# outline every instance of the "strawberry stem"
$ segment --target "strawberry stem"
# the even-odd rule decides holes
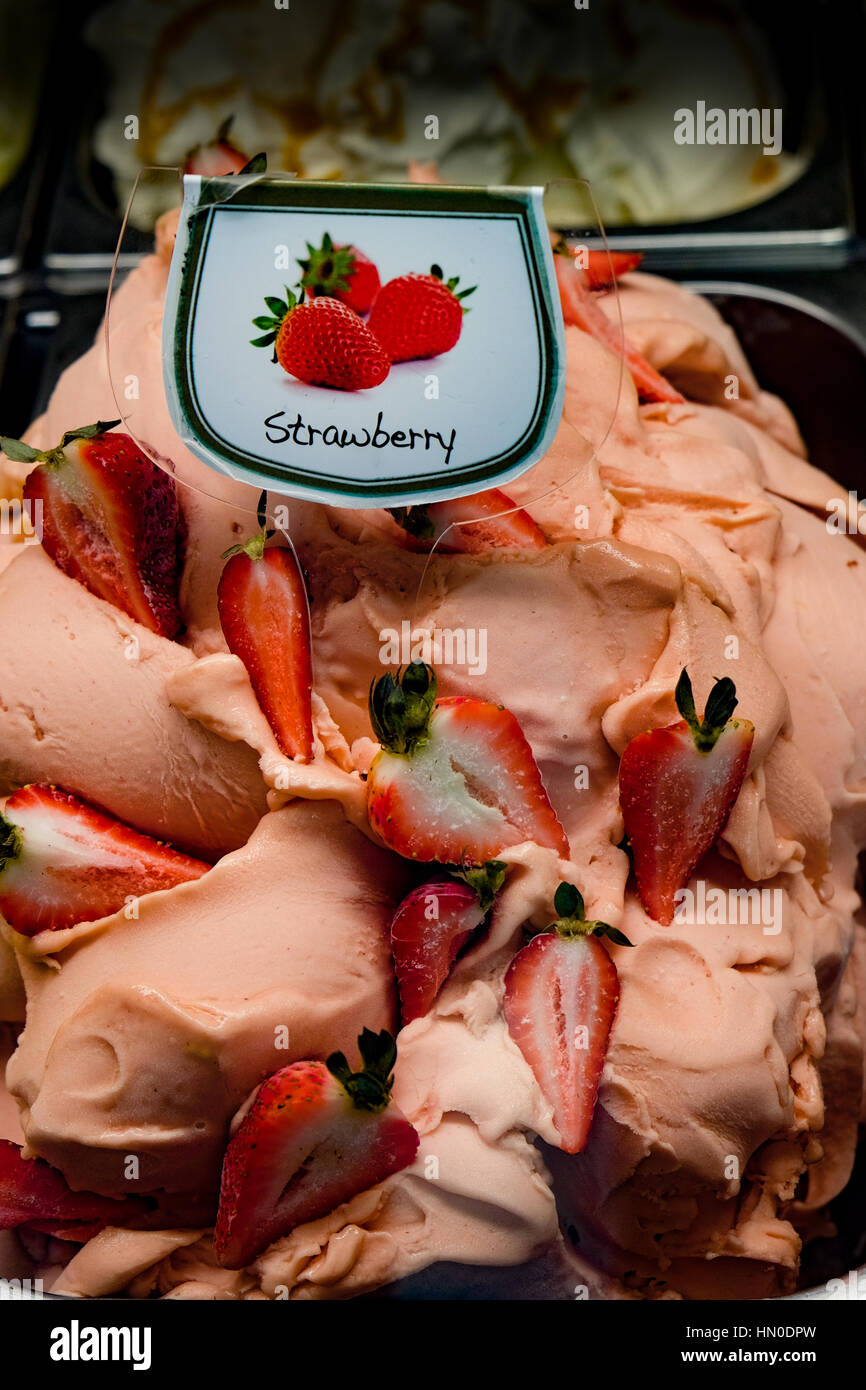
[[[230,547],[222,553],[221,558],[226,561],[238,553],[246,553],[253,561],[262,559],[266,543],[272,533],[262,530],[253,535],[247,542],[240,542]]]
[[[707,700],[703,720],[697,717],[692,687],[687,671],[683,668],[676,687],[675,697],[678,710],[692,733],[696,748],[701,752],[706,753],[712,750],[738,703],[734,682],[728,677],[717,679]]]
[[[216,143],[223,143],[228,141],[231,130],[234,120],[234,113],[230,113],[222,122],[217,130],[216,137]]]
[[[99,437],[119,425],[122,422],[118,419],[110,421],[98,421],[90,425],[65,432],[59,444],[50,450],[38,450],[22,441],[0,435],[0,447],[7,456],[14,461],[28,463],[58,463],[63,461],[63,449],[70,443],[79,439],[85,440]]]
[[[628,946],[634,945],[620,930],[600,921],[586,919],[584,898],[575,885],[563,881],[557,889],[554,898],[554,907],[559,917],[545,931],[554,931],[564,939],[574,939],[593,935],[601,937],[606,935],[614,944]]]
[[[264,297],[266,305],[271,312],[267,315],[257,315],[251,321],[256,328],[267,330],[262,336],[249,340],[252,345],[258,347],[269,347],[275,340],[286,316],[303,301],[304,293],[302,288],[297,296],[287,287],[285,287],[286,300],[282,300],[278,297],[269,295]]]
[[[350,287],[350,281],[356,270],[356,259],[351,247],[336,248],[329,233],[325,232],[321,247],[316,248],[307,242],[308,257],[297,261],[303,272],[301,284],[314,294],[332,296],[338,291],[347,291]]]
[[[251,157],[238,173],[237,177],[254,174],[259,174],[267,172],[267,153],[262,151]]]
[[[409,754],[427,734],[430,716],[436,697],[437,682],[433,668],[415,660],[403,670],[398,670],[396,677],[388,673],[371,684],[369,699],[369,713],[374,732],[381,745],[392,753]]]
[[[429,540],[435,539],[435,525],[425,506],[420,505],[388,509],[396,522],[409,534],[418,539]]]
[[[375,1112],[383,1110],[388,1104],[393,1083],[393,1070],[397,1055],[397,1047],[393,1037],[386,1029],[377,1034],[365,1027],[358,1038],[358,1047],[363,1063],[361,1072],[352,1071],[343,1052],[334,1052],[326,1060],[327,1068],[348,1094],[353,1104],[357,1108]]]
[[[506,872],[506,865],[500,861],[492,860],[478,866],[471,866],[452,871],[451,877],[465,883],[476,892],[481,910],[486,913],[492,905],[496,895],[504,884]]]

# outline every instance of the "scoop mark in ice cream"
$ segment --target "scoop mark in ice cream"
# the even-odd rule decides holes
[[[269,443],[276,444],[291,442],[301,447],[311,447],[318,437],[325,446],[342,448],[408,448],[412,450],[424,448],[425,453],[437,445],[443,451],[445,467],[449,465],[456,442],[456,428],[452,428],[447,440],[441,431],[413,428],[389,430],[384,427],[383,411],[378,412],[372,431],[365,426],[357,432],[332,424],[322,428],[307,423],[299,412],[291,424],[281,423],[286,417],[286,412],[280,409],[264,419],[265,437]]]

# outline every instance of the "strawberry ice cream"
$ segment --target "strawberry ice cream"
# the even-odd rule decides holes
[[[311,758],[282,752],[242,660],[227,651],[216,601],[223,552],[255,532],[256,494],[214,476],[221,498],[209,499],[204,470],[173,433],[163,395],[159,327],[168,265],[163,253],[131,273],[112,306],[114,352],[141,386],[125,426],[199,491],[180,489],[189,539],[179,598],[186,631],[176,642],[141,628],[28,545],[0,578],[0,772],[6,792],[27,781],[55,782],[134,827],[215,863],[203,879],[142,897],[136,911],[26,938],[4,924],[0,944],[0,1006],[22,1030],[6,1073],[29,1155],[47,1159],[74,1189],[126,1196],[125,1156],[139,1157],[136,1189],[168,1213],[140,1230],[107,1227],[72,1249],[56,1291],[181,1298],[350,1297],[416,1275],[434,1288],[484,1287],[483,1270],[541,1271],[554,1297],[582,1282],[601,1297],[762,1298],[795,1288],[803,1235],[851,1174],[863,1093],[866,957],[854,875],[866,838],[866,658],[848,634],[848,614],[866,601],[862,550],[822,524],[834,483],[809,465],[789,411],[759,389],[736,341],[707,302],[649,275],[627,275],[621,287],[622,322],[631,343],[684,399],[642,403],[622,361],[578,326],[566,329],[568,372],[563,422],[550,452],[509,490],[545,535],[545,548],[416,554],[391,515],[291,503],[291,537],[309,581],[313,664]],[[286,1065],[344,1050],[354,1066],[359,1031],[394,1028],[398,1018],[387,932],[394,906],[425,871],[369,825],[367,778],[378,750],[368,708],[369,688],[391,661],[382,650],[407,622],[413,634],[484,633],[484,646],[437,665],[438,694],[506,706],[520,725],[567,843],[529,838],[496,854],[506,873],[485,927],[459,956],[430,1010],[398,1032],[392,1100],[421,1137],[415,1161],[270,1243],[239,1271],[218,1262],[211,1230],[221,1162],[262,1080]],[[737,717],[755,726],[747,771],[715,845],[688,880],[690,892],[773,905],[769,918],[654,921],[643,907],[623,841],[619,760],[635,736],[677,721],[674,691],[685,667],[702,711],[719,676],[736,682]],[[579,887],[589,917],[625,934],[605,941],[621,990],[586,1148],[566,1154],[555,1103],[511,1033],[502,1007],[507,968],[533,928],[549,925],[558,884]],[[64,375],[28,441],[44,449],[81,421],[116,415],[101,341]],[[197,1200],[186,1226],[175,1198]]]

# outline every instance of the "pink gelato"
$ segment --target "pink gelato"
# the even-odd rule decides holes
[[[202,1298],[349,1297],[444,1262],[471,1267],[539,1269],[562,1296],[580,1280],[604,1297],[767,1297],[795,1286],[802,1235],[850,1176],[863,1093],[866,959],[854,874],[866,837],[866,654],[850,640],[849,614],[866,602],[864,552],[817,517],[837,488],[809,464],[787,408],[760,391],[735,339],[709,304],[667,282],[635,274],[621,290],[628,338],[689,398],[682,404],[640,405],[630,378],[598,342],[570,327],[564,420],[549,454],[510,489],[547,535],[546,550],[425,558],[401,548],[389,516],[292,504],[292,537],[311,580],[316,750],[309,766],[280,755],[240,661],[226,652],[214,604],[223,550],[255,527],[250,489],[223,483],[223,501],[183,490],[190,545],[181,598],[188,632],[180,644],[152,636],[57,572],[38,549],[25,549],[0,578],[0,761],[5,784],[51,777],[141,828],[220,861],[203,880],[142,899],[136,921],[119,916],[28,941],[6,928],[0,947],[0,1004],[19,1020],[23,977],[27,1022],[7,1071],[29,1150],[56,1163],[73,1186],[122,1193],[124,1154],[139,1155],[142,1191],[211,1191],[231,1118],[262,1077],[294,1057],[318,1057],[394,1017],[386,922],[407,881],[402,863],[366,839],[364,775],[373,754],[366,693],[386,665],[392,634],[476,633],[477,647],[439,665],[440,692],[502,701],[519,719],[570,841],[568,861],[529,842],[503,854],[509,870],[487,931],[461,959],[429,1014],[401,1030],[394,1097],[422,1135],[414,1165],[275,1243],[245,1272],[217,1266],[210,1230],[103,1231],[74,1257],[55,1287],[77,1293]],[[771,919],[658,926],[644,914],[630,878],[616,784],[619,755],[638,731],[676,719],[673,688],[686,665],[701,709],[716,676],[735,678],[740,714],[757,728],[747,777],[721,839],[689,886],[772,905]],[[551,1109],[502,1018],[503,977],[528,921],[545,925],[562,878],[580,886],[590,914],[624,930],[635,947],[610,946],[622,987],[589,1144],[579,1156],[562,1154]],[[151,257],[127,279],[112,308],[114,355],[141,384],[130,427],[189,481],[202,471],[173,433],[161,388],[160,328],[166,255]],[[70,426],[115,413],[100,342],[64,375],[30,439],[51,444]],[[275,1029],[288,1027],[288,1052],[274,1052]]]

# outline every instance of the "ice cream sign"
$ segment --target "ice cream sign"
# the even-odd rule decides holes
[[[223,474],[283,493],[347,506],[392,505],[472,493],[516,477],[546,452],[560,419],[564,386],[563,330],[540,189],[458,189],[427,185],[369,186],[258,178],[210,179],[187,175],[167,297],[163,349],[166,390],[175,427],[192,452]]]

